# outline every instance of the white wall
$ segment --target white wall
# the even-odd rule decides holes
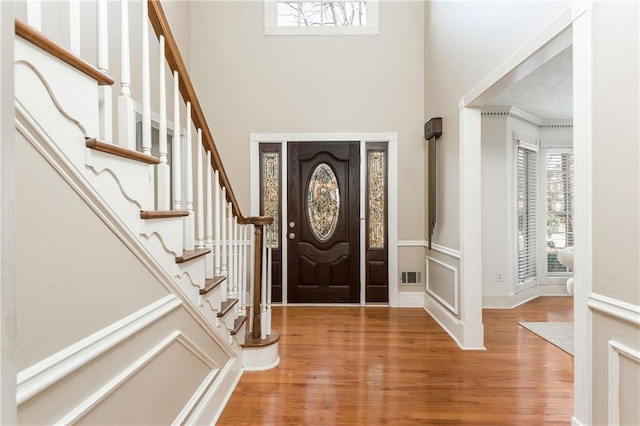
[[[561,1],[553,2],[501,1],[461,2],[430,1],[426,3],[425,16],[425,121],[434,116],[443,116],[443,136],[439,139],[438,178],[438,220],[434,233],[434,242],[459,250],[459,135],[458,100],[475,86],[493,70],[542,29],[569,6],[570,2]]]

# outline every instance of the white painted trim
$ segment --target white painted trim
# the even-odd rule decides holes
[[[481,108],[483,118],[484,117],[494,117],[496,116],[504,118],[505,116],[509,116],[526,122],[534,125],[540,127],[544,121],[544,120],[535,115],[512,106],[500,106],[486,105]]]
[[[453,314],[458,315],[459,313],[459,296],[458,273],[458,269],[446,263],[432,257],[426,255],[426,275],[425,279],[426,285],[426,292],[428,293],[445,307],[450,310]],[[454,288],[454,304],[453,306],[430,288],[429,269],[429,262],[435,263],[453,272],[454,276],[453,282]]]
[[[146,249],[138,238],[111,209],[80,172],[76,168],[23,106],[16,100],[16,117],[15,124],[16,128],[25,138],[43,157],[78,195],[96,215],[134,255],[168,292],[177,295],[182,301],[185,310],[219,346],[230,357],[237,356],[223,337],[218,334],[204,315],[191,301],[189,297],[163,268],[158,264],[154,258]]]
[[[183,408],[176,418],[172,423],[172,425],[181,425],[186,423],[186,419],[188,418],[190,413],[194,411],[196,407],[200,408],[202,403],[202,398],[206,391],[211,385],[214,381],[218,375],[218,370],[212,370],[202,382],[196,391],[191,397],[187,403]]]
[[[463,345],[463,340],[464,324],[438,302],[428,293],[424,293],[425,303],[425,309],[428,313],[451,337],[462,350],[485,350],[485,346],[480,346],[476,347]]]
[[[587,425],[592,423],[592,394],[593,390],[592,379],[593,372],[592,349],[592,313],[588,306],[589,295],[592,290],[592,174],[591,107],[592,97],[591,93],[592,79],[591,40],[592,36],[590,4],[587,0],[573,3],[573,67],[573,140],[575,183],[574,274],[576,285],[574,289],[574,344],[576,348],[585,348],[585,350],[577,350],[574,357],[574,417],[577,422]]]
[[[597,312],[631,324],[640,327],[640,306],[631,304],[626,302],[596,293],[592,293],[588,299],[587,304],[590,309]]]
[[[171,312],[182,305],[182,301],[175,295],[171,294],[120,320],[29,367],[18,373],[17,380],[17,404],[20,405],[59,381],[143,329]]]
[[[543,296],[569,297],[570,296],[567,292],[565,283],[560,285],[537,286],[516,294],[504,295],[506,294],[483,294],[482,303],[483,301],[483,309],[511,309]]]
[[[574,417],[576,416],[572,416],[571,423],[572,426],[587,426],[579,421],[579,420]]]
[[[208,366],[217,372],[219,371],[219,366],[205,354],[205,352],[189,339],[180,331],[174,331],[162,341],[99,389],[54,424],[70,424],[75,423],[97,406],[106,398],[126,382],[145,366],[175,342],[179,343],[186,349],[204,362]]]
[[[614,340],[609,340],[608,345],[608,425],[620,425],[620,357],[624,356],[635,363],[640,364],[640,352]]]
[[[438,252],[455,258],[460,259],[460,251],[458,250],[432,243],[432,251]],[[399,240],[397,244],[398,247],[421,247],[428,248],[428,242],[424,240]]]
[[[398,203],[398,134],[393,132],[384,133],[250,133],[250,173],[251,215],[259,215],[259,143],[282,143],[282,162],[282,193],[287,195],[287,142],[340,142],[347,141],[374,142],[388,142],[388,170],[389,204],[388,215],[389,297],[389,304],[393,307],[398,307],[398,241],[397,237],[398,219],[397,207]],[[288,239],[283,231],[281,248],[282,252],[283,306],[288,304],[286,296],[288,278],[287,273],[288,264],[287,257],[287,249]],[[287,206],[286,197],[282,197],[282,223],[287,224]],[[364,251],[366,247],[361,243],[360,251]],[[361,185],[365,177],[361,176]],[[362,253],[359,260],[362,261]]]
[[[0,425],[17,425],[16,385],[16,296],[17,288],[16,265],[16,176],[15,129],[14,125],[15,73],[14,57],[15,35],[14,31],[15,1],[0,2],[0,107],[0,247],[0,321],[2,328],[0,335]]]
[[[424,308],[424,292],[422,291],[413,292],[405,291],[399,291],[399,307],[404,308],[413,308],[417,307]]]

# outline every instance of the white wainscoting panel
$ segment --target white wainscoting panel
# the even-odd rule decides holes
[[[459,311],[458,278],[458,269],[442,261],[429,256],[426,256],[426,291],[434,298],[454,314],[458,315]],[[452,283],[453,289],[453,300],[447,300],[446,296],[438,293],[436,289],[432,287],[430,272],[430,263],[433,263],[453,273],[453,279]]]
[[[107,351],[182,305],[182,301],[175,295],[169,295],[154,303],[91,335],[84,339],[58,352],[30,367],[18,373],[17,382],[17,405],[21,404],[38,394]]]
[[[608,395],[608,425],[620,425],[621,409],[620,390],[621,384],[621,375],[620,362],[622,357],[629,359],[640,366],[640,352],[614,340],[609,341],[608,369],[609,384]]]

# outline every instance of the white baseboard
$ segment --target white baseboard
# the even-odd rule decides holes
[[[425,306],[424,301],[424,291],[404,291],[406,292],[401,291],[399,294],[399,307],[404,308],[408,307],[413,308],[417,307],[421,308]]]
[[[425,292],[424,294],[424,308],[431,316],[452,338],[461,349],[465,349],[461,343],[463,334],[463,323],[455,317],[433,297]]]
[[[534,287],[514,295],[498,294],[483,294],[483,309],[511,309],[521,305],[542,296],[570,296],[567,291],[565,285],[543,285]]]

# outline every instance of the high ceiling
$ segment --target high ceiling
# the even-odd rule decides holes
[[[573,114],[572,101],[572,50],[570,46],[525,77],[489,101],[487,105],[505,105],[512,106],[547,120],[560,119],[571,119]]]

